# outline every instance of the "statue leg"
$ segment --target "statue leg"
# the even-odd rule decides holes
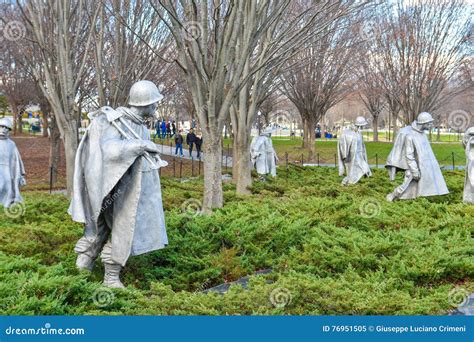
[[[112,260],[112,242],[109,238],[102,251],[101,256],[102,261],[104,264],[105,271],[103,284],[108,287],[115,288],[125,288],[119,277],[122,269],[122,265],[118,264]]]
[[[95,259],[99,256],[100,252],[104,246],[110,234],[110,230],[103,215],[98,218],[97,227],[97,235],[93,237],[90,237],[86,234],[78,240],[74,249],[78,256],[76,262],[76,268],[81,269],[92,271]]]
[[[395,188],[395,190],[386,196],[387,201],[393,201],[399,199],[402,195],[407,189],[413,179],[411,172],[407,170],[406,169],[403,183],[399,186]]]

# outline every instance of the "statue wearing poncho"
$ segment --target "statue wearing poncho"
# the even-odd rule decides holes
[[[424,131],[431,127],[433,119],[429,113],[423,112],[417,118],[411,125],[403,128],[399,131],[394,143],[392,150],[387,158],[386,165],[391,181],[395,179],[396,172],[401,171],[405,172],[404,182],[398,187],[391,194],[387,195],[387,200],[392,201],[396,199],[412,199],[423,196],[430,196],[443,195],[449,193],[438,163]]]
[[[22,202],[23,200],[20,194],[20,187],[26,184],[24,177],[25,177],[25,169],[20,155],[15,143],[9,138],[9,131],[13,128],[10,120],[6,118],[2,118],[0,121],[0,204],[7,208],[13,204]]]
[[[464,188],[463,201],[467,203],[474,203],[474,127],[470,127],[470,128],[466,130],[463,140],[463,144],[465,148],[466,157],[467,159],[465,175],[465,183]]]
[[[119,278],[119,273],[129,257],[164,248],[168,242],[166,232],[158,167],[167,165],[157,157],[158,148],[150,139],[149,131],[144,123],[144,116],[153,114],[156,109],[156,103],[161,95],[155,85],[148,81],[140,81],[132,87],[130,97],[131,108],[118,107],[115,111],[109,107],[104,107],[92,115],[92,121],[81,141],[76,155],[73,194],[70,210],[73,220],[85,224],[84,236],[76,244],[75,250],[78,255],[76,266],[81,269],[92,269],[94,261],[102,250],[101,258],[105,266],[104,285],[112,287],[124,287]],[[146,93],[149,86],[156,93],[154,97],[143,105],[132,103],[137,89]],[[111,122],[110,114],[122,116],[118,119]],[[124,136],[132,131],[136,133],[137,137]]]
[[[364,176],[371,177],[371,171],[368,162],[366,150],[360,130],[363,126],[367,125],[367,121],[362,117],[357,117],[355,124],[357,128],[356,131],[349,129],[345,129],[338,140],[337,150],[338,154],[339,175],[343,176],[346,171],[346,176],[342,181],[341,185],[355,184]]]
[[[271,131],[265,130],[258,136],[254,137],[251,143],[250,149],[251,159],[252,164],[256,169],[257,173],[262,176],[269,174],[274,177],[276,176],[276,163],[278,160],[277,156],[272,144],[271,135]]]

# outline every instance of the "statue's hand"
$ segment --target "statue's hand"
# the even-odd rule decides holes
[[[415,181],[418,181],[419,180],[421,176],[419,171],[417,170],[412,172],[412,176]]]
[[[20,180],[20,186],[25,186],[26,185],[26,181],[24,177],[21,177]]]
[[[156,144],[151,141],[147,140],[146,140],[144,141],[143,142],[145,151],[149,152],[150,153],[157,153],[159,152],[158,147]]]

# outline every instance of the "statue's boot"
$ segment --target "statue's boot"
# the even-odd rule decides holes
[[[391,193],[387,195],[386,198],[387,201],[391,202],[395,201],[398,197],[395,195],[397,194]]]
[[[103,285],[112,288],[125,288],[119,277],[122,266],[118,264],[113,264],[105,263],[104,265],[105,269],[104,280]]]
[[[77,258],[76,261],[76,267],[81,270],[83,270],[92,271],[94,264],[94,259],[87,255],[82,253],[80,253]]]

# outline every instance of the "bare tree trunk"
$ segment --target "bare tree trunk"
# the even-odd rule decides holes
[[[378,123],[379,117],[373,115],[373,140],[374,142],[378,142],[379,140],[378,127]]]
[[[314,159],[316,153],[315,140],[315,135],[316,123],[314,119],[310,116],[309,115],[305,118],[303,118],[303,132],[304,136],[303,141],[303,147],[307,149],[309,149],[309,159],[312,160]]]
[[[309,148],[309,130],[310,132],[308,121],[305,117],[302,117],[303,125],[303,148]]]
[[[233,156],[237,156],[233,158],[233,179],[236,183],[236,192],[239,194],[250,194],[251,192],[248,188],[252,183],[251,173],[250,150],[250,145],[249,140],[247,134],[234,134],[233,152]]]
[[[17,112],[18,120],[17,119],[18,125],[18,131],[21,135],[23,132],[22,120],[23,118],[23,112],[22,110],[19,112]]]
[[[67,180],[68,187],[67,192],[68,196],[71,196],[73,191],[73,183],[75,160],[75,155],[77,150],[78,144],[77,128],[77,124],[76,120],[70,120],[67,127],[63,130],[63,136],[65,152]]]
[[[204,213],[208,214],[212,213],[212,208],[221,208],[223,204],[222,175],[222,138],[217,134],[212,137],[207,134],[202,137],[205,139],[204,148],[204,185],[203,208]]]
[[[48,121],[49,113],[47,111],[43,110],[43,123],[42,127],[43,129],[42,136],[46,138],[47,136],[48,138]]]
[[[316,154],[315,137],[316,122],[313,120],[308,120],[308,130],[309,136],[308,134],[309,154],[309,158],[308,162],[314,160]]]
[[[12,111],[13,117],[13,135],[15,135],[17,134],[18,124],[18,110],[16,104],[12,103],[11,104]]]
[[[60,133],[55,120],[54,116],[51,116],[51,120],[50,131],[51,134],[50,139],[50,146],[49,159],[50,165],[53,169],[53,175],[52,180],[53,184],[57,182],[58,167],[59,167],[61,152],[61,138]]]

